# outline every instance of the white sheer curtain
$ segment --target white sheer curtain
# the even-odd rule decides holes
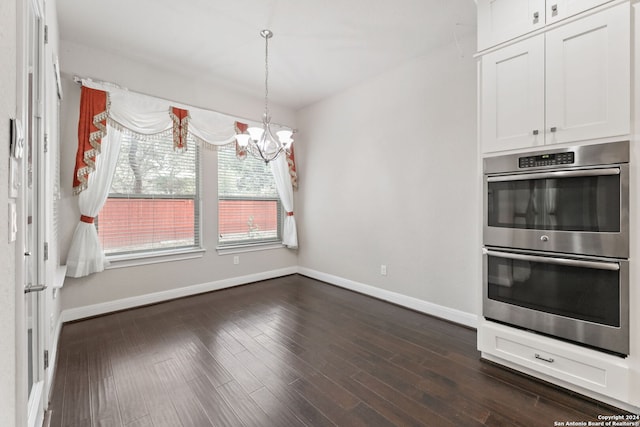
[[[294,209],[293,194],[293,188],[289,171],[286,155],[281,154],[278,158],[270,162],[271,169],[279,196],[282,204],[286,212],[283,229],[283,244],[289,248],[294,249],[298,247],[297,230],[295,217],[293,214]]]
[[[108,125],[106,135],[103,139],[101,146],[101,153],[96,159],[96,170],[89,175],[88,188],[81,192],[79,196],[79,206],[81,215],[92,218],[98,215],[108,196],[117,163],[122,137],[122,133]],[[88,222],[80,221],[76,227],[67,259],[67,277],[83,277],[93,273],[100,272],[109,264],[100,243],[95,225]]]

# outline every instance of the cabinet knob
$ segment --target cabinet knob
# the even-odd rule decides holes
[[[552,14],[552,16],[557,16],[558,12],[558,9],[557,4],[555,4],[551,6]]]
[[[539,19],[539,12],[534,12],[533,15],[533,23],[536,24],[538,23]]]
[[[557,127],[551,127],[550,130],[550,132],[555,133],[557,131]]]
[[[533,135],[538,135],[539,134],[539,130],[535,129],[537,130],[533,130]]]

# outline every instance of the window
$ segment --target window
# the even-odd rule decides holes
[[[98,234],[106,255],[117,255],[172,251],[200,247],[199,180],[199,148],[196,142],[189,139],[187,152],[175,152],[171,135],[146,139],[124,134],[118,160],[109,196],[97,219]]]
[[[269,165],[249,155],[243,160],[236,158],[235,144],[230,144],[221,148],[218,154],[218,240],[219,246],[231,246],[281,242],[281,207],[275,183]]]

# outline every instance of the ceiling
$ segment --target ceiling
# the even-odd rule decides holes
[[[184,0],[58,0],[57,4],[61,39],[83,44],[183,74],[189,77],[225,86],[229,89],[259,97],[264,97],[264,40],[259,34],[262,29],[272,29],[274,36],[269,43],[269,102],[296,109],[306,106],[392,68],[405,61],[425,54],[432,50],[475,32],[476,6],[473,0]]]

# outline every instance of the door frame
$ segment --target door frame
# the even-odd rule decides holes
[[[46,171],[42,169],[45,164],[44,150],[45,88],[45,20],[43,0],[17,0],[17,48],[16,117],[22,124],[26,147],[30,125],[37,129],[33,137],[32,154],[32,191],[28,190],[28,166],[27,149],[19,161],[20,179],[17,202],[18,220],[18,230],[15,249],[16,277],[15,283],[16,301],[16,408],[18,425],[26,425],[30,427],[41,426],[44,418],[47,378],[44,367],[46,296],[42,293],[24,294],[25,285],[30,282],[34,285],[45,284],[44,246],[43,184]],[[32,85],[36,100],[30,113],[30,93],[29,89],[30,75],[30,63],[32,55],[36,58],[33,62],[36,68]],[[28,222],[30,197],[34,202],[31,206],[31,216],[33,239],[29,243]],[[32,274],[30,278],[26,251],[31,252]],[[33,385],[29,393],[30,382],[29,371],[30,364],[33,368]],[[31,354],[34,356],[29,360],[29,340],[32,340]],[[32,322],[29,318],[30,308],[35,310]],[[30,30],[37,27],[34,38]],[[31,326],[33,331],[30,339],[28,332]]]

